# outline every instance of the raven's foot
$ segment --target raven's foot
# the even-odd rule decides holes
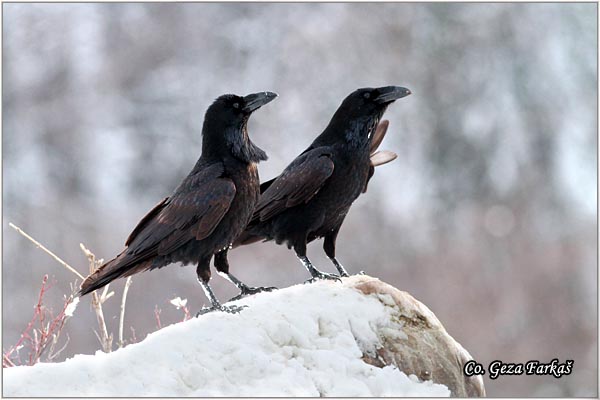
[[[313,277],[304,282],[304,284],[308,284],[316,282],[318,280],[332,280],[341,282],[341,280],[339,276],[319,271],[315,269],[316,270],[312,271],[311,270]]]
[[[196,317],[198,317],[207,313],[214,311],[219,311],[234,314],[240,313],[244,308],[249,307],[247,306],[236,306],[234,305],[230,306],[218,305],[214,305],[210,307],[206,307],[200,310],[196,315]]]
[[[331,274],[322,272],[315,268],[305,255],[298,255],[298,257],[309,273],[311,274],[312,278],[303,283],[312,283],[319,279],[332,280],[341,281],[340,277],[336,275]]]
[[[235,301],[247,296],[256,294],[262,292],[268,292],[279,289],[275,287],[250,287],[245,285],[240,287],[241,293],[236,296],[230,299],[229,301]]]
[[[330,259],[338,271],[340,275],[338,276],[343,277],[349,277],[349,275],[345,268],[343,266],[335,257],[331,257]]]

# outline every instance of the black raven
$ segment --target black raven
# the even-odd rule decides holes
[[[160,202],[139,222],[126,241],[124,250],[85,279],[79,293],[83,295],[102,287],[115,279],[132,275],[139,272],[163,267],[179,261],[184,264],[197,263],[197,273],[198,279],[211,303],[211,308],[229,312],[238,312],[240,307],[226,307],[221,305],[210,288],[210,260],[215,255],[215,267],[239,287],[243,294],[259,291],[266,288],[250,288],[231,275],[228,270],[227,251],[236,237],[241,233],[250,219],[259,195],[259,178],[256,163],[267,158],[266,154],[249,139],[247,128],[248,119],[255,110],[273,100],[278,95],[270,92],[261,92],[242,97],[234,95],[223,95],[216,99],[206,112],[202,132],[202,154],[192,170],[171,195]]]
[[[387,128],[387,122],[380,125],[379,121],[389,104],[410,94],[410,90],[402,87],[389,86],[387,87],[358,89],[346,97],[323,132],[276,178],[261,184],[261,194],[251,221],[243,234],[236,241],[234,246],[251,243],[260,240],[275,240],[278,245],[286,242],[288,248],[293,248],[297,256],[312,277],[308,282],[318,279],[339,279],[334,275],[325,273],[316,269],[306,256],[306,244],[318,238],[324,237],[324,250],[342,276],[349,275],[335,257],[336,238],[346,215],[355,199],[364,192],[376,166],[393,160],[396,155],[390,152],[374,152],[381,142]]]

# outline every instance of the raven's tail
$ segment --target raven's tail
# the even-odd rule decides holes
[[[151,261],[136,262],[136,260],[132,260],[131,256],[124,251],[118,255],[118,256],[102,265],[82,282],[78,295],[82,296],[101,288],[108,284],[114,280],[122,277],[126,277],[147,269],[150,267]]]

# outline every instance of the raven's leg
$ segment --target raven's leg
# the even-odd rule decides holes
[[[336,260],[335,253],[336,241],[337,235],[339,231],[339,227],[324,237],[324,241],[323,248],[326,254],[330,259],[337,269],[341,277],[348,277],[349,275],[345,269],[337,259]]]
[[[295,244],[294,247],[297,256],[307,270],[311,274],[312,278],[304,282],[306,283],[312,283],[319,279],[340,280],[338,276],[320,271],[314,267],[310,260],[306,256],[306,239],[303,242]]]
[[[197,269],[198,280],[202,287],[205,294],[211,303],[211,307],[200,310],[196,315],[197,317],[202,314],[217,310],[230,313],[237,313],[241,311],[243,307],[233,306],[224,306],[220,304],[209,284],[211,275],[210,268],[210,258],[206,259],[201,259],[198,264]]]
[[[255,294],[264,291],[270,291],[278,289],[274,287],[250,287],[245,284],[233,275],[229,273],[229,266],[227,258],[227,254],[228,250],[227,249],[215,254],[214,264],[219,274],[223,276],[228,280],[237,286],[241,291],[239,295],[229,300],[230,301],[234,301],[240,299],[245,296]]]

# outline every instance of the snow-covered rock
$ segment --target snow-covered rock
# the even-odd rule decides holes
[[[368,276],[354,276],[339,282],[320,282],[309,285],[298,285],[269,293],[264,293],[238,301],[238,305],[249,305],[240,314],[212,313],[164,328],[150,335],[144,340],[109,354],[98,351],[95,355],[78,355],[64,362],[3,369],[3,396],[318,396],[354,397],[359,396],[469,396],[484,395],[482,381],[462,376],[462,363],[471,356],[448,335],[432,312],[406,293]]]
[[[463,372],[463,365],[472,358],[469,353],[447,333],[441,323],[429,309],[410,295],[376,279],[367,279],[355,284],[355,288],[368,295],[378,296],[383,303],[395,309],[391,318],[402,326],[400,331],[387,328],[382,329],[380,336],[380,343],[375,353],[368,353],[364,355],[363,359],[370,364],[382,367],[389,365],[394,365],[407,374],[415,375],[421,380],[429,380],[446,385],[454,397],[485,397],[485,390],[481,376],[466,377]]]

